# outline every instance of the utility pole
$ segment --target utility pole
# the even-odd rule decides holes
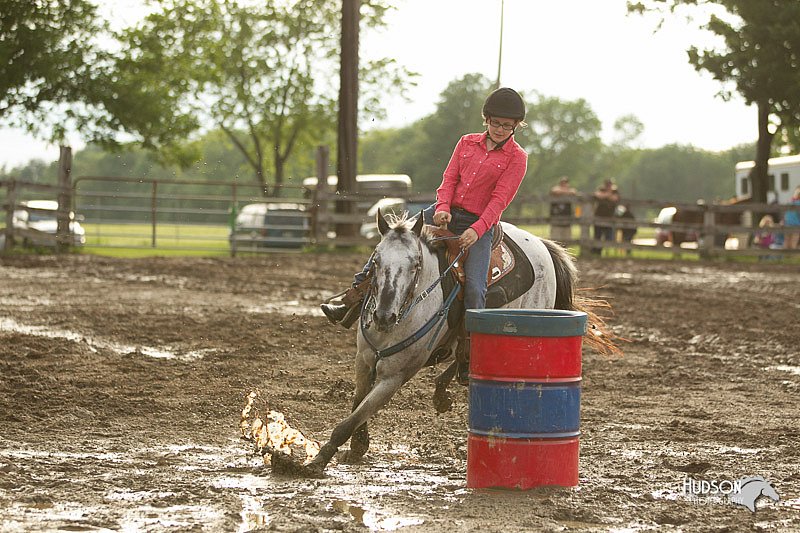
[[[504,0],[501,0],[500,32],[499,52],[497,73],[496,84],[495,83],[496,88],[500,88],[501,72],[502,56],[503,40],[504,18]]]
[[[341,50],[337,161],[337,173],[338,177],[337,192],[349,196],[356,192],[357,154],[358,73],[359,23],[359,14],[360,0],[343,0],[342,5]],[[336,226],[337,236],[354,236],[356,224],[340,224]],[[338,203],[336,212],[351,214],[355,212],[355,202],[343,200]]]

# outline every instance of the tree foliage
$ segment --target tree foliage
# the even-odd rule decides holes
[[[60,141],[66,130],[65,119],[86,117],[86,108],[103,104],[102,78],[103,68],[107,64],[105,55],[98,46],[98,37],[105,33],[105,23],[98,18],[95,5],[87,0],[0,0],[0,122],[21,127],[55,141]]]
[[[485,130],[481,113],[483,103],[494,84],[482,74],[468,74],[451,82],[441,94],[435,112],[403,129],[367,133],[361,143],[361,164],[363,172],[403,172],[412,176],[417,191],[432,193],[441,182],[443,172],[458,140],[463,134]],[[585,179],[592,171],[594,162],[602,146],[599,136],[601,123],[585,100],[566,101],[533,93],[526,97],[528,127],[517,129],[516,138],[529,154],[528,172],[521,188],[528,192],[542,192],[550,189],[551,181],[564,174]]]
[[[525,148],[529,155],[528,170],[522,189],[530,192],[548,190],[554,183],[558,176],[566,175],[574,178],[573,183],[580,184],[593,172],[596,159],[602,147],[600,137],[601,123],[585,99],[568,101],[555,97],[544,96],[537,93],[527,98],[528,112],[526,121],[530,127],[520,130],[516,140]]]
[[[270,180],[277,187],[284,183],[288,160],[300,145],[310,149],[328,138],[334,129],[337,91],[340,2],[334,1],[289,0],[281,2],[251,2],[232,0],[160,0],[160,8],[136,27],[123,33],[124,50],[116,69],[116,86],[128,86],[135,80],[139,88],[130,94],[130,102],[120,101],[108,118],[109,131],[121,130],[133,135],[144,146],[161,151],[184,163],[196,157],[197,153],[187,149],[186,141],[194,134],[215,129],[222,130],[248,163],[257,181],[267,190]],[[406,73],[390,60],[380,59],[365,66],[365,85],[374,87],[378,82],[369,70],[381,67],[383,90],[389,85],[400,89]],[[381,1],[364,2],[362,24],[369,26],[381,24],[386,7]],[[148,95],[152,95],[143,108],[134,105]],[[375,104],[367,88],[365,101]]]
[[[700,49],[694,45],[688,49],[689,62],[698,70],[705,70],[725,85],[722,91],[722,96],[729,96],[733,89],[749,104],[754,104],[758,111],[758,140],[755,157],[756,164],[751,174],[754,199],[766,203],[767,183],[767,160],[773,152],[773,140],[791,142],[797,137],[785,133],[800,126],[800,15],[800,2],[796,0],[649,0],[629,3],[629,10],[636,12],[654,11],[673,12],[684,6],[712,8],[722,8],[724,12],[708,11],[703,27],[721,38],[722,45],[716,48]]]

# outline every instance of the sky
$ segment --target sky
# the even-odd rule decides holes
[[[658,20],[652,16],[627,15],[626,0],[504,0],[503,53],[501,63],[501,85],[567,100],[585,99],[603,124],[603,140],[612,141],[614,120],[632,113],[645,125],[639,146],[653,148],[676,143],[717,151],[756,140],[756,110],[747,105],[737,96],[727,102],[716,96],[722,87],[706,73],[697,72],[687,61],[686,49],[693,44],[704,46],[713,43],[712,37],[681,17],[670,17],[659,31],[655,31]],[[394,0],[395,9],[387,16],[388,27],[378,32],[362,32],[360,47],[363,58],[392,57],[408,69],[418,73],[417,86],[408,91],[409,102],[396,97],[387,100],[387,119],[360,125],[362,129],[403,126],[434,112],[440,95],[449,83],[468,73],[481,73],[493,81],[497,76],[500,38],[501,0]],[[32,138],[19,130],[0,129],[0,167],[10,168],[34,158],[56,160],[59,148]],[[119,25],[133,22],[142,15],[144,0],[106,0],[103,4]],[[74,151],[83,146],[77,134],[69,138]]]

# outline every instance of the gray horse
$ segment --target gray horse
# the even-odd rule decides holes
[[[379,211],[377,218],[378,227],[382,237],[373,254],[373,305],[362,312],[355,359],[356,387],[351,415],[337,425],[315,459],[305,467],[306,475],[319,476],[340,447],[351,438],[350,449],[339,456],[340,463],[356,463],[367,452],[369,445],[367,420],[389,402],[398,389],[415,375],[428,361],[432,348],[447,334],[446,313],[449,297],[441,288],[439,264],[433,238],[423,228],[423,217],[407,220],[405,216],[390,224]],[[577,272],[571,256],[558,244],[535,236],[510,224],[502,223],[503,232],[523,250],[532,267],[535,281],[524,294],[503,307],[510,308],[565,309],[574,310],[581,306],[576,296]],[[455,362],[437,380],[437,394],[441,403],[441,393],[455,373]],[[596,317],[590,312],[590,327],[598,325]],[[602,337],[596,333],[586,339]],[[602,340],[609,346],[613,347],[613,342]],[[421,298],[421,292],[429,292]]]

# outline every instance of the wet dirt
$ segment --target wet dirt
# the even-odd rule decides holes
[[[800,348],[800,273],[795,265],[579,260],[584,286],[596,287],[614,306],[613,329],[627,340],[623,359],[611,360],[584,350],[580,484],[574,488],[547,487],[524,492],[466,489],[467,389],[453,384],[454,410],[439,416],[432,407],[434,369],[424,369],[371,422],[372,448],[361,465],[330,464],[324,479],[300,480],[276,476],[239,436],[239,416],[247,394],[255,389],[305,434],[322,441],[350,409],[355,334],[327,324],[316,305],[341,287],[365,258],[360,254],[288,254],[236,259],[160,258],[122,260],[87,256],[33,256],[0,258],[0,530],[7,531],[364,531],[649,531],[800,530]],[[684,491],[685,479],[731,480],[760,474],[780,493],[780,502],[759,498],[756,512]]]

